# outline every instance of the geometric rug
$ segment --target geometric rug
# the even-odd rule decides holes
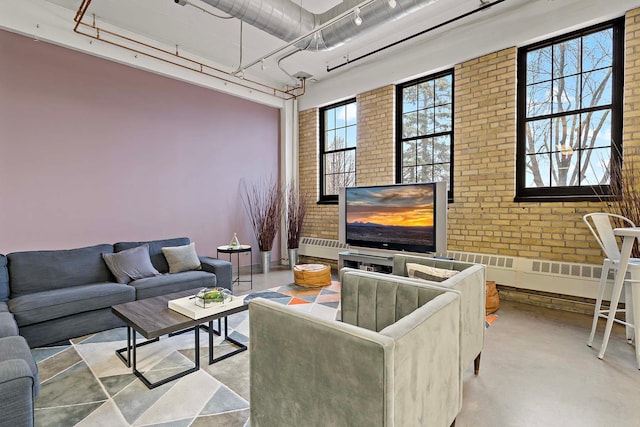
[[[212,365],[208,365],[208,334],[200,330],[200,370],[150,390],[124,364],[115,354],[115,350],[126,346],[126,328],[122,327],[72,339],[60,345],[31,349],[37,363],[41,382],[40,393],[35,401],[35,425],[45,427],[87,426],[124,427],[131,426],[194,427],[208,426],[249,427],[249,351],[242,352]],[[194,350],[193,332],[171,337],[163,336],[158,342],[138,348],[138,368],[153,382],[193,366]],[[330,286],[319,288],[305,288],[293,284],[281,286],[246,296],[247,300],[257,297],[267,298],[297,310],[304,311],[329,320],[335,320],[339,308],[340,284],[334,281]],[[250,347],[248,310],[228,316],[228,335]],[[233,351],[235,347],[214,336],[214,353],[216,357]],[[486,328],[498,317],[490,314],[486,320]],[[144,337],[138,336],[140,343]]]
[[[35,426],[161,426],[165,427],[210,426],[249,427],[249,350],[212,365],[208,365],[208,334],[200,331],[200,370],[150,390],[124,364],[115,354],[115,350],[126,346],[126,328],[122,327],[73,339],[59,345],[32,349],[40,374],[41,390],[35,401]],[[138,367],[152,382],[193,366],[194,348],[193,332],[171,337],[164,336],[156,343],[138,348]],[[327,319],[335,319],[339,302],[339,284],[335,281],[332,285],[322,288],[305,288],[294,285],[286,285],[255,293],[255,297],[260,296]],[[229,336],[248,345],[249,327],[247,310],[228,317]],[[236,349],[215,336],[214,353],[216,357]],[[139,336],[140,343],[145,338]]]

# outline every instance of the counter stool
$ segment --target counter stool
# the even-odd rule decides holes
[[[626,327],[626,336],[628,341],[632,341],[633,314],[631,304],[631,290],[630,286],[625,287],[625,300],[628,302],[623,310],[617,308],[617,304],[613,305],[612,297],[609,309],[601,309],[602,302],[610,270],[617,271],[620,263],[621,253],[615,236],[613,230],[614,226],[611,221],[617,221],[624,226],[635,227],[635,225],[631,220],[619,215],[607,213],[591,213],[583,216],[583,220],[593,235],[603,251],[606,257],[604,260],[598,290],[591,332],[587,344],[590,348],[592,346],[599,318],[609,319],[610,313],[614,313],[612,317],[616,323],[624,324]],[[625,312],[625,322],[615,318],[616,313]],[[628,260],[633,265],[637,264],[640,268],[640,259],[632,259]]]

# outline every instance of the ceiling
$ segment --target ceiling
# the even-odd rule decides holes
[[[413,12],[368,29],[361,31],[353,23],[353,13],[344,18],[356,28],[356,35],[348,42],[329,50],[317,51],[312,49],[295,53],[292,47],[286,48],[287,42],[245,23],[242,27],[242,50],[240,40],[241,23],[237,18],[221,19],[210,14],[227,15],[203,0],[188,0],[189,4],[182,6],[171,0],[92,0],[86,16],[95,15],[98,23],[108,24],[151,40],[163,46],[177,46],[181,54],[199,56],[204,62],[230,73],[262,58],[277,49],[281,51],[244,70],[245,76],[280,89],[298,83],[292,76],[302,72],[310,76],[309,83],[321,83],[338,76],[362,71],[362,67],[349,64],[328,72],[327,68],[333,68],[353,59],[476,9],[490,0],[435,0]],[[503,27],[491,27],[492,22],[508,22],[514,28],[536,25],[547,16],[554,22],[566,18],[571,21],[567,11],[569,7],[580,7],[580,22],[600,19],[602,9],[606,6],[614,16],[640,4],[638,0],[506,0],[501,3],[369,57],[364,63],[383,61],[412,46],[431,43],[445,43],[451,34],[472,31],[473,39],[466,42],[477,46],[478,55],[490,52],[484,51],[483,38],[476,36],[474,30],[482,27],[487,37],[497,37]],[[321,14],[336,8],[352,8],[363,0],[290,0],[310,13]],[[81,0],[45,0],[50,3],[75,11],[79,8]],[[398,0],[398,7],[415,3],[419,0]],[[517,40],[511,45],[507,40],[512,34],[500,35],[508,47],[522,41]],[[456,48],[445,44],[440,49]]]

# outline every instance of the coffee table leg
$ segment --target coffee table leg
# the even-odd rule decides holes
[[[234,345],[237,349],[231,352],[216,358],[213,357],[213,338],[211,332],[209,334],[209,340],[210,344],[209,349],[209,364],[212,364],[228,358],[232,356],[247,350],[247,346],[232,338],[228,336],[228,325],[227,316],[224,316],[224,321],[225,325],[224,330],[224,340]],[[218,320],[220,321],[220,317]]]
[[[132,349],[135,354],[135,348],[139,347],[159,341],[159,338],[152,339],[138,344],[135,343],[135,337],[136,333],[131,326],[127,326],[127,347],[122,348],[115,350],[116,354],[123,362],[127,367],[131,367],[132,353]],[[126,359],[123,354],[126,351],[127,354]],[[133,338],[133,346],[132,343],[132,336]]]
[[[193,367],[155,382],[151,382],[145,377],[143,373],[137,370],[136,365],[135,338],[134,334],[133,360],[133,366],[132,371],[143,383],[147,388],[152,389],[165,384],[174,380],[185,376],[200,369],[200,360],[199,362],[200,355],[199,348],[200,344],[199,335],[199,329],[197,326],[193,328],[194,332],[195,358]]]

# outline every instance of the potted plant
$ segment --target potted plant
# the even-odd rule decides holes
[[[298,252],[301,235],[302,226],[306,212],[306,198],[304,194],[300,193],[299,189],[293,181],[288,187],[287,192],[287,213],[286,217],[287,231],[287,244],[289,259],[289,265],[292,270],[298,261]]]
[[[283,197],[281,188],[273,177],[250,185],[245,185],[241,195],[243,203],[252,225],[261,255],[261,265],[263,273],[269,272],[271,261],[271,252],[274,240],[279,230],[281,221],[283,204]]]

